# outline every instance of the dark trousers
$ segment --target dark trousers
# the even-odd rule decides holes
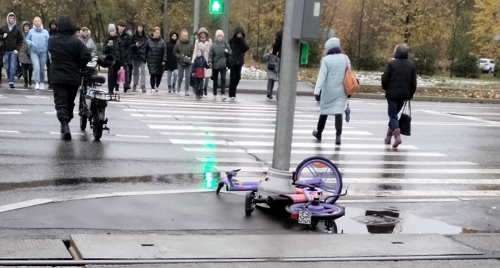
[[[22,64],[22,74],[24,78],[24,84],[26,85],[30,85],[30,87],[32,83],[33,71],[33,65],[31,64]]]
[[[229,97],[236,97],[236,90],[239,83],[241,79],[241,74],[242,66],[238,65],[239,66],[233,66],[230,70],[230,78],[229,93]]]
[[[133,65],[132,63],[129,63],[125,65],[127,66],[126,73],[126,80],[125,87],[130,88],[131,88],[130,85],[132,82]]]
[[[47,68],[47,79],[49,86],[50,87],[51,87],[51,83],[50,68],[51,65],[50,60],[51,59],[47,58],[46,66]]]
[[[195,93],[197,96],[201,96],[203,95],[204,85],[204,78],[193,78],[195,79],[195,83],[194,90],[195,88]]]
[[[112,67],[108,68],[108,77],[107,75],[108,89],[108,90],[111,95],[114,91],[116,87],[117,90],[119,88],[119,84],[117,83],[118,73],[120,69],[121,65],[122,64],[116,64]]]
[[[3,62],[3,58],[0,58],[0,61],[1,59],[2,63],[0,63],[0,85],[2,82],[2,74],[1,76],[2,72],[2,66],[1,66]]]
[[[335,116],[335,120],[336,136],[341,136],[342,134],[343,115],[341,114],[336,114]],[[320,115],[319,118],[317,126],[317,131],[320,133],[322,133],[325,127],[327,119],[328,119],[328,115]]]
[[[226,68],[222,68],[224,69],[213,69],[213,93],[215,97],[217,95],[217,91],[219,74],[220,72],[221,80],[221,95],[224,95],[225,93],[225,88],[226,72]]]
[[[159,73],[161,74],[150,74],[150,80],[151,88],[153,89],[158,88],[161,82],[161,81],[163,74],[164,73]]]
[[[395,130],[395,129],[399,128],[398,115],[401,110],[404,106],[405,100],[391,100],[387,99],[388,105],[388,109],[389,123],[388,125],[391,130]]]
[[[62,84],[53,84],[53,90],[54,100],[57,117],[60,122],[65,122],[69,123],[73,117],[73,112],[75,104],[75,100],[78,90],[78,86]]]
[[[275,80],[272,79],[268,79],[267,88],[267,97],[272,96],[273,92],[274,84],[275,84]]]

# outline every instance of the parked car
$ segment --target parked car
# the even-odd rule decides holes
[[[495,70],[495,61],[492,59],[482,58],[478,60],[478,66],[480,70],[484,73],[493,73]]]

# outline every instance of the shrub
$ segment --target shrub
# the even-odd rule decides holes
[[[417,73],[421,76],[424,75],[432,76],[436,73],[438,57],[438,53],[436,47],[430,43],[426,43],[426,44],[413,48],[413,57]]]
[[[456,61],[453,66],[453,73],[454,73],[456,77],[470,78],[474,78],[475,79],[480,78],[481,74],[480,70],[477,66],[477,57],[470,55],[468,55],[463,58]]]

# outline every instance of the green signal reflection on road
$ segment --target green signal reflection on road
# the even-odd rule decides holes
[[[214,158],[210,156],[204,158],[206,159],[203,174],[203,178],[204,188],[209,189],[213,189],[217,183],[213,177],[213,175],[212,171],[215,164]]]

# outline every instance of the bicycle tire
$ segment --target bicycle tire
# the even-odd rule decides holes
[[[320,204],[325,205],[329,207],[329,209],[333,209],[335,210],[331,213],[323,214],[314,214],[314,212],[311,216],[311,220],[313,221],[317,221],[334,220],[339,218],[345,215],[345,208],[343,207],[331,204],[322,203]],[[294,214],[298,214],[307,203],[295,203],[297,204],[293,204],[289,205],[285,208],[287,212],[291,215]]]
[[[329,159],[323,157],[315,156],[314,157],[310,157],[302,161],[297,167],[295,173],[296,171],[296,179],[300,181],[300,175],[303,168],[310,164],[317,162],[322,162],[330,168],[335,175],[336,183],[335,192],[332,194],[335,196],[327,197],[324,201],[329,204],[333,204],[338,200],[342,190],[343,185],[342,181],[342,177],[336,165],[332,163]]]

